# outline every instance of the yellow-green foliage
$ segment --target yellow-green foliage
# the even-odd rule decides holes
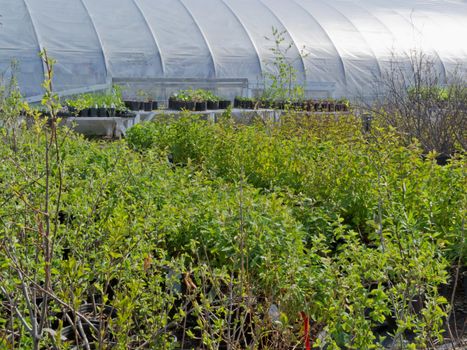
[[[230,341],[232,348],[290,349],[303,341],[298,313],[303,310],[313,322],[313,344],[327,344],[329,349],[379,349],[383,341],[376,329],[387,320],[394,319],[393,338],[421,347],[441,336],[441,323],[448,306],[437,290],[447,279],[449,262],[465,254],[462,235],[465,212],[465,157],[459,156],[445,166],[437,165],[433,155],[423,156],[416,144],[404,148],[393,131],[375,128],[371,134],[362,134],[358,119],[351,117],[340,119],[287,118],[280,124],[237,125],[225,118],[215,125],[187,115],[178,120],[166,119],[136,126],[128,132],[128,140],[109,143],[87,140],[66,130],[58,130],[60,162],[55,162],[52,148],[49,184],[51,222],[57,233],[53,236],[52,281],[53,299],[46,329],[60,330],[64,312],[71,312],[97,294],[119,314],[97,338],[103,349],[174,348],[201,341],[210,350]],[[41,235],[45,194],[44,133],[23,129],[13,149],[7,141],[0,144],[0,285],[8,297],[0,296],[0,347],[27,349],[33,343],[23,321],[9,311],[13,304],[29,325],[31,312],[20,287],[36,288],[29,281],[44,282],[44,254]],[[50,331],[40,336],[41,348],[72,346]],[[270,317],[268,311],[273,303],[280,310],[277,320]],[[413,300],[421,301],[417,310]]]

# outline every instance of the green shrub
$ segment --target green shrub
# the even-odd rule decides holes
[[[0,345],[30,348],[33,342],[26,328],[42,310],[30,311],[27,296],[37,302],[45,295],[40,287],[45,283],[45,255],[42,238],[44,198],[49,197],[53,247],[50,309],[47,313],[47,329],[53,330],[40,337],[40,348],[71,346],[54,334],[71,321],[60,318],[68,311],[77,325],[77,308],[95,298],[117,310],[117,316],[106,324],[96,341],[104,348],[180,348],[184,338],[186,348],[201,343],[210,350],[229,343],[238,348],[291,348],[303,342],[299,312],[304,311],[313,322],[313,343],[331,349],[362,349],[381,348],[383,334],[377,331],[386,321],[396,320],[389,331],[397,343],[405,341],[420,349],[442,336],[442,323],[449,306],[437,291],[447,280],[449,263],[465,255],[461,231],[465,210],[464,175],[465,159],[460,155],[445,166],[437,165],[434,154],[424,158],[417,144],[403,147],[395,131],[375,128],[371,134],[362,134],[356,119],[286,119],[280,124],[236,125],[226,118],[216,125],[185,114],[177,120],[167,118],[133,127],[128,132],[126,140],[109,143],[87,140],[67,130],[58,129],[60,161],[52,148],[48,192],[46,192],[45,135],[40,127],[25,131],[17,138],[16,152],[7,143],[0,145],[0,236],[0,284],[6,297],[0,305],[0,329],[19,335],[13,339],[0,332]],[[25,322],[10,313],[11,308],[24,317]],[[174,165],[166,161],[171,154]]]

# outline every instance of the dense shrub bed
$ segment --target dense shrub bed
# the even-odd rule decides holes
[[[459,155],[444,166],[437,165],[434,154],[423,155],[416,143],[405,148],[393,131],[376,127],[364,135],[356,118],[303,117],[293,116],[274,125],[261,122],[251,125],[235,125],[227,115],[216,125],[185,115],[177,120],[165,119],[132,127],[126,140],[109,143],[87,140],[63,128],[52,138],[44,126],[18,130],[12,143],[10,134],[0,146],[0,288],[0,347],[26,349],[66,349],[77,345],[79,349],[173,349],[201,347],[207,349],[290,349],[304,344],[303,322],[309,320],[311,344],[329,349],[370,349],[393,343],[410,349],[431,347],[442,341],[442,323],[450,306],[438,291],[448,280],[448,267],[466,255],[463,243],[463,219],[465,215],[465,158]]]

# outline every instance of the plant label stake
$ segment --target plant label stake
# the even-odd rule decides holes
[[[311,350],[310,336],[309,333],[309,319],[305,313],[303,312],[300,313],[304,323],[304,334],[305,346],[305,350]]]

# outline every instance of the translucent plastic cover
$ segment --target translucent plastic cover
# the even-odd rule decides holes
[[[140,79],[171,80],[196,79],[213,81],[231,79],[247,79],[251,86],[260,84],[267,70],[272,71],[273,46],[272,27],[284,33],[284,46],[292,44],[287,53],[289,62],[296,68],[298,81],[305,86],[308,93],[323,90],[336,97],[370,93],[375,80],[379,79],[391,60],[407,61],[410,50],[418,49],[433,55],[439,72],[445,75],[451,70],[458,69],[464,74],[467,61],[467,2],[463,0],[216,0],[0,0],[0,72],[6,71],[14,58],[19,63],[17,74],[23,93],[28,96],[39,94],[44,69],[37,53],[45,47],[57,61],[55,87],[63,91],[103,84],[111,78],[122,80]]]

